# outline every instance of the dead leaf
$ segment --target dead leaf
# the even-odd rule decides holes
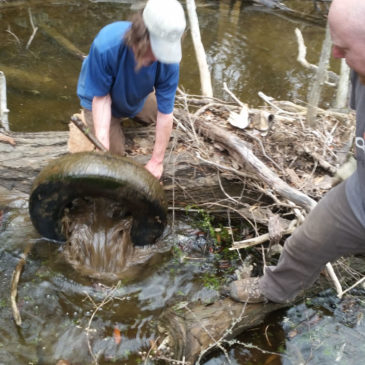
[[[151,339],[149,340],[150,344],[150,348],[151,348],[150,350],[151,352],[156,350],[157,348],[157,342],[155,340]]]
[[[6,142],[12,145],[13,146],[17,145],[16,144],[15,141],[12,137],[5,135],[1,133],[0,134],[0,141]]]
[[[264,364],[264,365],[268,365],[273,363],[277,363],[277,360],[279,360],[281,364],[280,356],[276,354],[273,354],[269,356],[266,360]]]
[[[58,360],[56,364],[57,365],[71,365],[71,363],[69,361],[61,359],[62,360]]]
[[[116,344],[119,345],[121,341],[121,335],[120,331],[116,326],[113,331],[113,337]]]
[[[245,129],[249,124],[249,111],[247,105],[242,105],[242,107],[239,114],[235,113],[236,112],[231,111],[229,116],[228,121],[232,126],[242,129]]]

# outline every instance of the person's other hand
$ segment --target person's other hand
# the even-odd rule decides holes
[[[151,159],[148,162],[145,166],[146,169],[159,180],[161,178],[163,171],[163,163],[161,162],[156,162]]]

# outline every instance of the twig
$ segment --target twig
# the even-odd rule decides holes
[[[92,350],[89,336],[91,324],[96,314],[101,308],[112,300],[113,300],[113,295],[118,288],[119,288],[121,284],[120,280],[115,286],[111,288],[105,297],[99,305],[97,305],[89,320],[87,328],[85,329],[87,338],[87,342],[89,351],[91,356],[92,356],[95,365],[98,365],[98,361],[97,357]],[[95,302],[91,299],[87,292],[85,293],[92,303],[95,307]]]
[[[313,72],[315,72],[318,70],[318,66],[314,64],[309,63],[306,59],[306,47],[304,41],[303,36],[301,32],[297,27],[295,30],[295,34],[297,39],[298,45],[298,52],[297,61],[303,66]],[[326,79],[325,83],[330,86],[334,86],[338,79],[338,76],[333,72],[326,70]],[[327,81],[327,80],[331,79],[331,83]]]
[[[332,265],[331,263],[327,263],[326,266],[327,271],[330,277],[334,283],[337,293],[337,295],[340,299],[343,294],[342,286],[341,285],[336,275]]]
[[[337,169],[328,162],[317,153],[311,149],[305,146],[304,147],[304,152],[306,153],[313,158],[313,160],[318,162],[321,167],[329,172],[333,175],[336,173]]]
[[[274,108],[280,113],[296,116],[299,114],[295,112],[292,112],[286,111],[277,106],[273,103],[271,101],[269,97],[262,92],[260,90],[258,93],[258,96],[262,98],[265,102]],[[292,120],[292,118],[286,118],[282,116],[282,118],[289,119],[287,120]]]
[[[72,115],[71,120],[82,133],[93,143],[96,148],[104,152],[107,152],[107,150],[90,130],[86,125],[77,115]]]
[[[336,295],[340,298],[345,294],[351,290],[365,281],[365,277],[363,277],[363,278],[359,280],[354,284],[345,290],[344,290],[340,293],[339,293]]]
[[[285,174],[282,168],[269,156],[267,154],[263,145],[262,141],[257,137],[250,133],[246,131],[245,134],[256,141],[259,144],[263,154],[265,158],[267,158],[278,170],[282,172],[283,175],[285,175]]]
[[[35,27],[34,24],[30,8],[28,8],[29,17],[30,19],[30,23],[32,27],[33,31],[32,34],[29,39],[27,43],[25,48],[28,50],[35,36],[37,31],[38,31],[38,27]]]
[[[151,352],[156,348],[156,344],[160,337],[156,337],[158,338],[153,342],[155,343],[151,345],[148,352],[147,352],[145,360],[144,365],[147,365],[147,362]]]
[[[288,204],[291,206],[292,206],[294,213],[298,220],[299,224],[302,224],[304,222],[305,218],[303,214],[298,207],[296,207],[294,203],[288,200]]]
[[[223,86],[223,90],[227,92],[237,103],[239,106],[244,107],[244,105],[232,92],[228,87],[226,83],[224,81]]]
[[[297,38],[298,46],[298,52],[297,61],[305,67],[313,71],[317,71],[318,66],[315,65],[310,63],[306,60],[306,48],[303,37],[301,32],[297,27],[295,30],[295,34]]]
[[[348,100],[347,99],[349,91],[349,87],[350,69],[345,60],[346,59],[341,59],[340,78],[339,76],[338,86],[337,90],[336,97],[335,107],[339,109],[344,108],[346,108]]]
[[[270,325],[271,324],[267,325],[265,328],[265,330],[264,334],[265,332],[265,337],[270,347],[272,347],[272,345],[269,339],[268,334],[268,329]]]
[[[236,241],[233,246],[229,248],[229,250],[233,250],[247,248],[252,247],[256,245],[261,244],[265,242],[270,240],[270,236],[269,233],[267,233],[256,237],[240,241]],[[287,235],[293,233],[296,227],[289,227],[285,230],[283,230],[282,235]]]
[[[241,321],[246,310],[247,302],[243,304],[243,306],[240,315],[236,318],[234,318],[232,314],[233,321],[232,319],[231,325],[218,340],[215,340],[204,325],[204,324],[199,321],[200,326],[201,326],[208,335],[214,342],[213,344],[209,345],[206,349],[201,352],[197,361],[196,362],[197,365],[201,365],[200,364],[201,359],[205,356],[205,354],[215,347],[216,347],[220,348],[223,352],[229,364],[231,364],[227,351],[222,345],[223,342],[229,343],[229,341],[226,341],[225,338],[227,335],[231,334],[233,329],[236,325],[238,323]],[[194,312],[187,306],[186,307],[195,318],[197,319],[197,318]]]
[[[11,30],[11,29],[10,25],[9,25],[7,30],[4,30],[14,37],[18,44],[19,45],[21,45],[21,43],[19,39]]]
[[[13,315],[16,325],[20,327],[22,323],[21,317],[17,305],[16,300],[17,292],[17,288],[21,272],[24,265],[25,265],[26,259],[33,246],[33,242],[29,243],[28,243],[12,275],[11,288],[11,303],[13,314]]]

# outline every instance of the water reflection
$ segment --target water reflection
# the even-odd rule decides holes
[[[0,41],[1,45],[0,60],[0,68],[6,73],[8,84],[8,99],[10,126],[14,131],[66,130],[69,116],[79,110],[79,102],[76,96],[75,88],[82,61],[66,49],[48,30],[51,29],[62,35],[81,51],[87,53],[92,40],[101,27],[113,21],[129,18],[130,13],[142,5],[131,0],[119,1],[47,1],[30,0],[18,1],[0,2]],[[317,62],[324,31],[322,26],[307,24],[298,20],[285,17],[278,11],[261,7],[253,6],[248,2],[241,0],[196,0],[202,38],[212,75],[212,80],[215,96],[225,99],[229,98],[222,90],[224,81],[241,100],[255,106],[263,104],[256,94],[260,91],[279,99],[306,99],[308,80],[311,76],[296,62],[297,47],[293,28],[298,27],[302,30],[309,51],[308,58],[310,62]],[[200,94],[199,74],[189,31],[184,41],[180,84],[190,94]],[[288,1],[288,5],[305,7],[307,12],[313,11],[311,2]],[[27,51],[26,47],[33,31],[31,21],[39,28]],[[332,96],[330,90],[328,100]]]

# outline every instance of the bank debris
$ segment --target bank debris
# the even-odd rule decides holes
[[[355,113],[317,109],[315,128],[306,125],[307,108],[304,104],[275,100],[261,93],[265,105],[259,108],[251,108],[236,98],[225,85],[226,90],[233,102],[224,101],[214,98],[188,95],[180,89],[177,96],[176,127],[173,149],[182,155],[190,154],[189,164],[195,169],[195,178],[206,184],[210,173],[210,182],[215,175],[220,192],[209,195],[211,186],[202,187],[200,197],[195,194],[189,195],[189,188],[192,184],[192,175],[189,185],[185,176],[178,174],[171,178],[175,196],[180,196],[182,190],[190,200],[194,197],[196,206],[214,214],[222,214],[230,222],[236,218],[247,223],[247,228],[240,232],[243,241],[235,241],[232,234],[232,250],[247,248],[264,243],[258,250],[263,252],[261,266],[271,261],[269,253],[272,245],[280,242],[298,226],[320,198],[333,186],[346,177],[339,167],[345,164],[354,168],[352,156],[355,121]],[[227,358],[223,345],[232,345],[230,341],[243,331],[262,323],[266,314],[283,307],[273,303],[262,305],[244,305],[234,302],[227,297],[207,306],[203,303],[190,303],[178,312],[166,310],[160,319],[162,341],[155,356],[168,362],[167,356],[188,363],[199,363],[206,353],[215,348],[221,349]],[[349,276],[350,267],[341,259],[336,266],[336,271],[341,274],[341,283],[349,280],[363,282],[362,273],[353,271]],[[177,208],[178,202],[172,200],[172,209]],[[311,288],[313,295],[322,289]]]
[[[349,160],[352,150],[355,121],[354,113],[318,109],[316,128],[309,127],[306,123],[307,106],[287,101],[278,101],[260,93],[266,105],[260,108],[250,108],[239,100],[226,88],[234,103],[225,102],[218,99],[186,95],[181,89],[177,98],[178,108],[176,114],[177,129],[183,131],[179,138],[183,138],[183,143],[192,156],[192,160],[198,160],[201,168],[208,166],[215,171],[221,192],[219,200],[215,194],[212,200],[206,199],[203,203],[196,200],[196,204],[211,212],[224,212],[244,218],[252,229],[249,235],[257,236],[266,233],[269,240],[292,231],[294,227],[301,223],[306,215],[329,189],[341,180],[337,173],[339,167]],[[184,184],[176,177],[175,188]],[[236,242],[232,248],[241,248],[240,244]]]

